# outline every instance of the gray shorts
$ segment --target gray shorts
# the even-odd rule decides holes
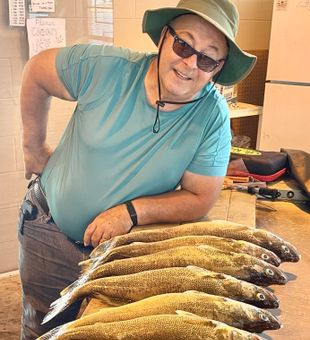
[[[75,243],[62,233],[54,222],[50,214],[46,214],[38,202],[34,193],[31,185],[26,194],[25,199],[31,202],[35,209],[35,216],[32,220],[22,219],[24,223],[19,223],[18,228],[18,236],[20,245],[19,266],[22,288],[22,304],[21,339],[35,339],[49,330],[61,324],[74,320],[79,310],[80,301],[73,305],[63,313],[46,324],[41,325],[44,316],[47,312],[51,303],[55,300],[60,297],[59,292],[78,278],[80,270],[78,263],[88,258],[89,254],[92,249]]]

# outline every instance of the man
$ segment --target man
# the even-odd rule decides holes
[[[235,42],[239,15],[229,0],[183,0],[174,8],[166,8],[145,12],[143,27],[158,47],[158,54],[146,54],[109,46],[82,45],[45,51],[31,59],[25,67],[21,93],[21,108],[23,127],[23,144],[26,178],[30,179],[33,174],[40,176],[31,183],[21,208],[19,228],[20,252],[20,269],[24,295],[23,299],[22,338],[31,340],[57,324],[75,317],[76,311],[71,310],[69,318],[65,316],[43,327],[40,323],[50,303],[58,297],[60,290],[77,278],[79,271],[78,262],[86,258],[92,248],[111,237],[129,232],[132,226],[164,222],[183,222],[198,219],[208,212],[218,197],[227,168],[230,148],[230,130],[227,104],[215,89],[213,82],[232,84],[244,78],[254,66],[255,57],[242,52]],[[76,109],[56,150],[52,151],[45,142],[49,100],[51,96],[77,102]]]

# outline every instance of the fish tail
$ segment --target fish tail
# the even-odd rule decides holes
[[[74,302],[83,298],[84,296],[83,291],[83,287],[86,285],[89,278],[88,276],[83,276],[74,282],[66,288],[59,294],[62,296],[50,304],[50,311],[46,314],[43,320],[42,324],[46,323],[52,319],[57,315],[65,310]]]
[[[79,265],[81,268],[81,276],[86,275],[91,272],[95,269],[100,265],[106,262],[104,259],[105,255],[105,254],[99,256],[91,258],[87,260],[80,262]]]
[[[74,290],[82,285],[88,281],[90,275],[85,274],[81,276],[75,281],[71,284],[64,288],[60,293],[61,296],[64,296],[68,294],[72,294]]]
[[[60,335],[65,332],[65,331],[67,328],[67,324],[63,325],[61,325],[52,329],[38,338],[37,340],[56,340],[58,337]]]
[[[117,241],[113,238],[111,239],[106,241],[98,245],[90,254],[90,258],[92,258],[100,256],[109,250],[115,247],[117,243]]]
[[[42,322],[42,324],[44,324],[51,320],[57,315],[65,310],[76,300],[73,295],[74,291],[72,291],[63,296],[62,296],[56,300],[51,304],[49,312],[46,314]]]
[[[101,252],[96,254],[96,256],[90,257],[90,259],[81,262],[78,264],[82,267],[81,271],[82,275],[87,273],[91,273],[93,271],[100,265],[104,264],[108,260],[109,256],[114,248],[114,244],[112,241],[106,248],[106,249]]]
[[[81,267],[81,273],[83,273],[87,271],[92,265],[93,263],[93,259],[91,258],[80,262],[79,263],[78,265]]]

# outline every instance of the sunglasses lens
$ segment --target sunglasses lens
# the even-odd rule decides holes
[[[185,58],[189,57],[194,54],[194,50],[192,49],[190,45],[189,45],[185,42],[184,41],[177,38],[176,37],[174,41],[173,48],[174,52],[179,56],[183,58]]]
[[[199,55],[197,59],[197,66],[202,70],[206,72],[212,72],[218,65],[218,63],[216,61],[209,57],[204,55]]]

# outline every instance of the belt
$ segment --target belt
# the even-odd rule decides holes
[[[34,195],[36,198],[39,204],[43,210],[46,215],[50,214],[49,213],[49,209],[45,195],[40,185],[39,180],[40,179],[35,179],[35,180],[30,182],[29,186],[33,191]]]

